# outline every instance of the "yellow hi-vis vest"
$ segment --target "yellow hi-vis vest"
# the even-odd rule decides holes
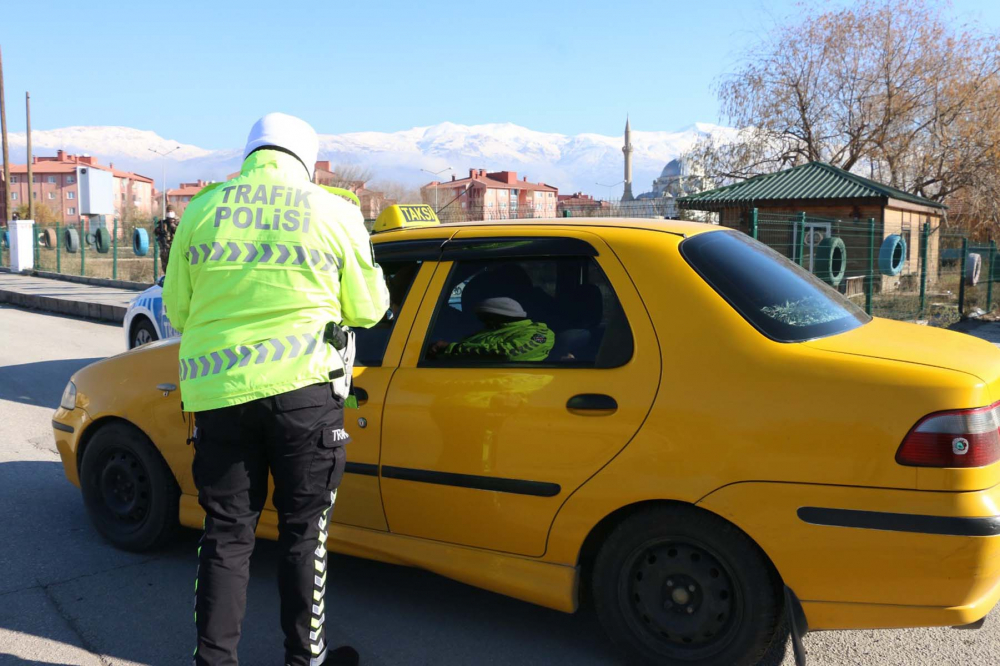
[[[239,176],[227,182],[206,187],[188,204],[173,240],[162,297],[170,322],[182,335],[179,351],[180,389],[185,411],[203,411],[239,404],[325,381],[343,372],[343,361],[337,351],[323,340],[324,329],[331,321],[355,327],[369,327],[380,321],[389,306],[388,293],[358,207],[310,182],[304,165],[291,154],[265,149],[247,156]]]

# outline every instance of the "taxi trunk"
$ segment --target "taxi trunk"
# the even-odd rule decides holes
[[[983,490],[1000,484],[1000,396],[1000,354],[993,345],[980,339],[944,330],[883,319],[875,319],[866,325],[844,333],[803,343],[810,348],[851,357],[863,357],[888,360],[906,364],[955,371],[969,377],[974,402],[958,402],[943,396],[940,404],[926,414],[907,433],[899,432],[900,446],[896,454],[896,463],[917,468],[916,488],[924,490]]]

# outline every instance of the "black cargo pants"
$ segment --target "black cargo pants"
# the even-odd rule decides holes
[[[343,401],[332,394],[331,384],[320,384],[230,407],[197,413],[193,473],[200,504],[206,512],[204,532],[198,548],[199,566],[195,588],[195,616],[198,640],[193,660],[197,666],[228,666],[237,664],[237,647],[245,610],[250,558],[255,542],[255,530],[268,493],[268,471],[274,478],[273,502],[278,515],[280,560],[278,574],[281,625],[285,635],[285,663],[290,666],[316,666],[323,663],[327,649],[324,629],[327,570],[326,542],[330,515],[345,466],[344,445],[350,440],[343,428]]]

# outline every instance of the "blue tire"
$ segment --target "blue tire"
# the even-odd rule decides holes
[[[815,275],[834,288],[838,287],[846,274],[847,261],[846,246],[841,237],[829,236],[820,242],[814,255]]]
[[[136,228],[133,234],[133,251],[138,256],[146,256],[149,249],[149,239],[147,231],[142,228]]]
[[[886,237],[880,247],[878,261],[879,271],[882,275],[889,276],[896,276],[900,274],[905,266],[907,249],[905,238],[898,234],[893,234]]]

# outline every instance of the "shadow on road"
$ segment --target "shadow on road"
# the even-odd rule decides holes
[[[55,409],[58,405],[63,388],[74,372],[103,358],[80,358],[73,359],[42,361],[17,365],[0,366],[0,400],[4,400]]]
[[[0,556],[0,628],[63,643],[75,642],[107,656],[111,662],[164,665],[188,665],[195,640],[192,611],[198,534],[182,529],[167,548],[156,553],[130,554],[112,548],[96,534],[85,513],[79,491],[66,481],[60,463],[44,461],[0,462],[0,515],[5,515]],[[361,650],[365,666],[479,664],[607,666],[622,663],[589,609],[571,616],[467,586],[425,571],[332,554],[327,596],[329,643],[349,643]],[[243,666],[272,666],[283,662],[282,635],[279,626],[276,570],[279,557],[276,543],[259,540],[254,557],[240,652]],[[70,626],[78,640],[70,641],[65,633]],[[780,657],[765,664],[780,664]]]

